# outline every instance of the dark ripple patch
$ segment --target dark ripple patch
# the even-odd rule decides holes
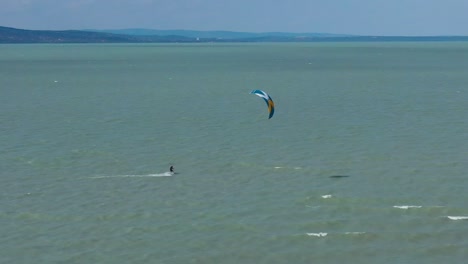
[[[331,175],[333,176],[329,176],[329,178],[339,179],[340,178],[347,178],[351,176],[348,175]]]

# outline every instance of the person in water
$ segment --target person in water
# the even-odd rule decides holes
[[[171,164],[170,168],[170,172],[173,173],[174,173],[174,168]]]

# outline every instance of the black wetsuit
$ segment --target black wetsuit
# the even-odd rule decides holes
[[[172,165],[170,168],[170,172],[174,172],[174,169]]]

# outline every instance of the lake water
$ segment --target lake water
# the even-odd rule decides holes
[[[468,42],[409,43],[318,43],[246,44],[0,45],[0,263],[6,263],[385,263],[463,263],[468,256]],[[266,105],[261,98],[248,93],[260,88],[271,95],[276,105],[275,115],[269,120]],[[177,175],[168,174],[169,165],[174,165]]]

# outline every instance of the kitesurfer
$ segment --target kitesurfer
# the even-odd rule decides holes
[[[174,173],[174,168],[171,164],[170,168],[170,172],[173,173]]]

